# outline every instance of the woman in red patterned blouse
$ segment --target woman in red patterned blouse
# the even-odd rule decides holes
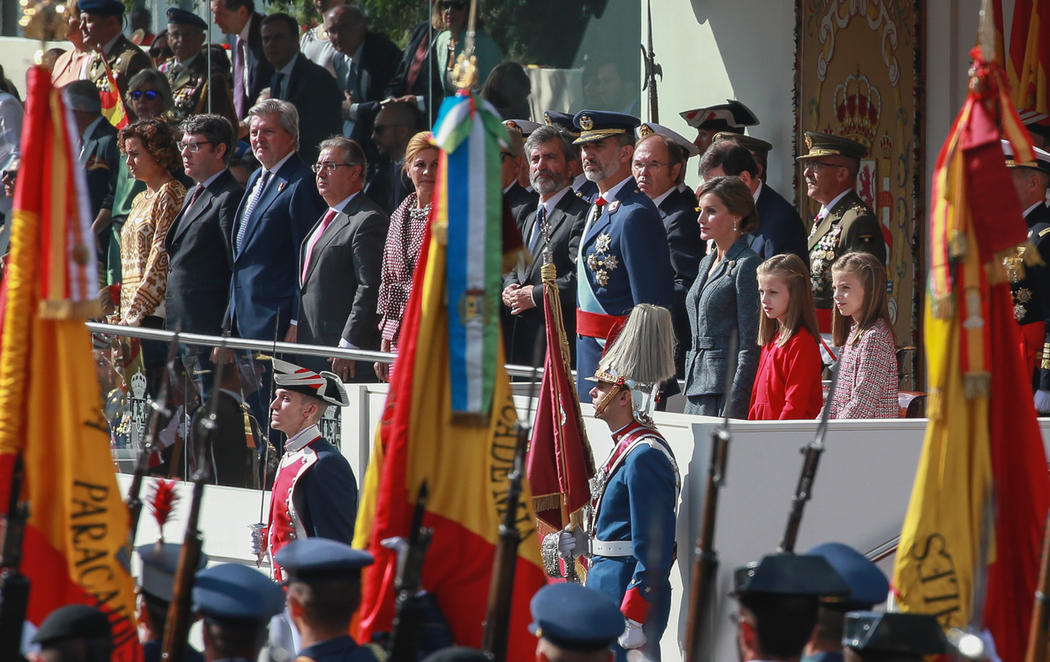
[[[755,420],[813,419],[819,414],[822,404],[821,374],[822,366],[817,340],[819,334],[809,272],[801,258],[791,253],[772,256],[757,268],[758,288],[762,311],[759,323],[758,341],[762,348],[751,398],[748,419]]]
[[[414,270],[419,257],[425,228],[429,217],[436,176],[439,150],[433,143],[431,132],[419,132],[410,139],[406,148],[405,169],[415,188],[391,215],[389,228],[384,249],[377,309],[380,318],[381,352],[397,352],[401,322],[411,293]],[[374,367],[378,378],[388,382],[390,375],[390,366],[376,362]]]
[[[835,304],[832,330],[833,344],[842,347],[838,368],[840,372],[835,393],[830,405],[830,418],[895,418],[899,416],[898,384],[895,339],[889,323],[886,270],[882,263],[872,254],[852,251],[840,257],[832,266],[833,300]]]

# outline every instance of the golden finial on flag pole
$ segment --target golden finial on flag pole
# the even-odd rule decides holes
[[[469,90],[476,85],[478,75],[475,51],[477,0],[471,0],[466,37],[463,51],[459,55],[452,73],[452,78],[458,90]]]

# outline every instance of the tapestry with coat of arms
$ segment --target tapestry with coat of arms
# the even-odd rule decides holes
[[[866,146],[868,153],[859,166],[857,193],[874,211],[887,244],[890,311],[898,345],[918,345],[919,337],[921,282],[925,249],[922,238],[926,208],[923,153],[923,5],[921,0],[797,0],[797,14],[795,86],[796,155],[806,152],[803,133],[809,129],[852,138]],[[821,205],[807,198],[802,164],[797,165],[795,176],[798,203],[803,219],[813,219]],[[910,372],[915,366],[901,366]]]

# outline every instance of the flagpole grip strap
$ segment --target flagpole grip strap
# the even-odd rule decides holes
[[[590,312],[580,309],[576,309],[576,326],[577,334],[582,336],[603,339],[608,338],[612,330],[618,325],[626,321],[627,317]]]
[[[619,557],[633,556],[634,552],[633,541],[603,541],[592,539],[589,542],[589,551],[592,556]]]

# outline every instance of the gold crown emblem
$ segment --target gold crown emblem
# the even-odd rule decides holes
[[[582,115],[579,121],[580,126],[583,130],[588,131],[592,130],[593,126],[593,121],[591,117],[587,115]]]
[[[848,75],[843,82],[836,86],[833,96],[835,111],[841,127],[840,135],[853,139],[867,147],[874,144],[881,116],[881,93],[863,74]]]
[[[806,132],[804,139],[805,144],[808,151],[812,150],[813,144],[812,137]]]
[[[640,126],[639,133],[642,138],[645,138],[652,135],[654,131],[650,125],[644,123]]]

